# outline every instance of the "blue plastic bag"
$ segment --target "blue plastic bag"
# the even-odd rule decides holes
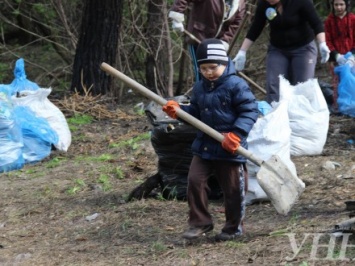
[[[261,113],[264,116],[269,113],[272,109],[271,105],[268,102],[264,101],[257,101],[258,106],[258,110],[260,114]]]
[[[0,85],[0,173],[6,172],[14,170],[21,169],[24,165],[24,159],[22,153],[23,143],[21,127],[20,127],[16,118],[12,104],[8,95],[8,91],[5,85]]]
[[[25,163],[32,163],[37,162],[41,160],[50,155],[52,144],[58,143],[58,136],[56,132],[51,128],[47,120],[43,118],[36,116],[35,113],[25,106],[15,106],[14,111],[15,115],[21,126],[24,147],[23,148],[23,156],[25,160]]]
[[[10,85],[8,85],[0,84],[0,93],[2,93],[1,99],[3,100],[10,101],[11,101],[10,97],[11,99],[12,89]]]
[[[14,72],[14,74],[15,78],[9,86],[11,87],[11,95],[16,95],[17,92],[20,92],[26,90],[38,90],[39,86],[35,83],[31,81],[28,80],[25,71],[24,62],[25,61],[21,58],[16,61]]]
[[[339,76],[338,93],[337,103],[338,105],[338,111],[343,114],[353,117],[355,117],[355,76],[351,70],[351,66],[347,64],[343,64],[334,68],[334,72]]]

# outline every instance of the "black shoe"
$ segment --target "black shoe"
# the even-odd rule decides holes
[[[203,226],[197,227],[191,227],[186,231],[183,233],[182,237],[186,239],[193,239],[197,238],[202,235],[208,232],[213,230],[213,226],[212,224],[210,225]]]
[[[236,233],[230,234],[223,232],[220,233],[215,236],[215,240],[218,241],[228,241],[233,240],[241,236],[241,233]]]

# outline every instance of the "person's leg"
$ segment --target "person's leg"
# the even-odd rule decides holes
[[[279,76],[282,75],[288,80],[289,66],[290,62],[286,54],[281,50],[271,45],[269,45],[268,52],[266,62],[266,89],[267,93],[266,100],[268,103],[272,103],[274,101],[278,102],[280,97],[279,92]]]
[[[232,162],[214,162],[216,177],[218,180],[224,194],[225,212],[226,221],[221,233],[216,236],[217,240],[230,240],[243,233],[242,224],[245,212],[245,187],[244,170],[243,165],[238,163]]]
[[[191,57],[192,65],[195,76],[195,82],[197,82],[201,79],[199,69],[197,63],[196,56],[196,52],[197,46],[189,44],[188,47],[189,52]]]
[[[213,230],[213,223],[212,218],[208,210],[208,196],[209,188],[207,184],[208,178],[211,172],[211,165],[209,161],[204,160],[197,156],[193,156],[190,167],[188,175],[188,182],[187,195],[189,207],[189,222],[190,229],[184,233],[183,237],[188,238],[193,238],[197,237],[203,233]]]
[[[289,80],[292,85],[297,85],[297,83],[304,82],[310,79],[314,78],[316,64],[317,62],[317,55],[318,51],[316,45],[314,41],[300,48],[298,48],[289,52],[292,58],[291,65],[291,70],[292,76],[291,80]]]

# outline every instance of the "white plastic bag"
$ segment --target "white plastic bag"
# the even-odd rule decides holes
[[[303,83],[300,83],[293,87],[284,77],[280,76],[280,101],[287,100],[288,102],[288,114],[292,133],[291,134],[291,155],[297,156],[308,155],[318,155],[322,153],[325,142],[326,142],[329,125],[329,110],[327,104],[320,87],[317,79],[311,79]]]
[[[289,124],[287,101],[282,101],[281,102],[273,104],[273,109],[267,114],[257,120],[248,136],[248,150],[250,151],[261,159],[266,161],[273,155],[278,155],[282,161],[296,177],[297,175],[296,167],[290,158],[290,146],[291,130]],[[247,163],[249,177],[248,190],[246,197],[247,205],[256,201],[263,201],[268,198],[266,194],[257,182],[256,176],[260,168],[248,160]]]
[[[67,151],[71,143],[71,133],[68,125],[64,115],[47,97],[51,92],[51,88],[46,89],[42,88],[35,91],[22,91],[19,98],[14,96],[12,97],[14,104],[18,105],[27,106],[38,116],[46,119],[53,130],[57,133],[58,137],[58,143],[53,145],[59,150],[62,151]]]

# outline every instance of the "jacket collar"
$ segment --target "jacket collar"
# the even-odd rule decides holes
[[[224,83],[227,78],[228,77],[236,74],[236,69],[235,71],[234,63],[229,58],[228,63],[223,73],[218,79],[211,81],[202,76],[202,83],[204,88],[207,88],[208,91],[210,91],[214,89]]]

